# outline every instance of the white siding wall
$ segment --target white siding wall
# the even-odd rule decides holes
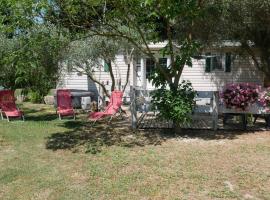
[[[117,55],[114,62],[112,63],[112,67],[116,84],[115,85],[116,89],[118,89],[122,90],[126,81],[126,77],[128,68],[127,64],[126,64],[124,59],[124,55]],[[101,70],[95,72],[94,75],[96,79],[105,84],[107,90],[110,91],[112,82],[111,79],[110,74],[109,72],[105,72],[103,68],[99,69]],[[94,91],[92,90],[97,90],[97,91],[101,96],[102,90],[98,84],[93,84],[90,80],[90,85],[89,90]],[[124,97],[129,97],[129,88],[130,88],[129,84],[128,84],[125,91]],[[129,78],[129,82],[131,79],[131,75]],[[132,73],[130,70],[130,74]]]
[[[231,68],[231,72],[215,71],[208,73],[205,72],[205,59],[197,60],[193,59],[193,66],[191,67],[185,66],[182,76],[182,80],[189,80],[192,84],[195,90],[200,91],[212,91],[221,90],[223,86],[229,83],[250,82],[252,83],[263,84],[263,74],[257,70],[250,58],[241,57],[237,57],[233,62]]]
[[[58,88],[62,88],[77,89],[86,90],[94,92],[97,96],[99,93],[102,97],[102,91],[101,87],[97,84],[96,84],[89,79],[88,79],[86,75],[81,75],[81,76],[76,72],[71,72],[67,73],[63,73],[61,80],[59,81]],[[127,69],[128,67],[124,59],[124,55],[117,55],[114,62],[112,64],[113,71],[115,78],[116,84],[116,88],[122,90],[126,81]],[[94,75],[97,80],[105,84],[108,91],[110,91],[112,82],[110,77],[110,73],[109,72],[105,72],[103,67],[95,72],[94,71]],[[130,85],[128,84],[126,88],[126,91],[124,95],[129,97],[129,91]],[[121,84],[120,89],[119,87],[119,83]],[[131,75],[132,71],[130,71]]]
[[[215,71],[208,73],[205,72],[205,59],[197,60],[193,58],[193,66],[191,67],[185,66],[183,72],[181,79],[188,80],[191,82],[195,90],[200,91],[210,91],[221,90],[224,85],[228,83],[237,82],[251,82],[261,84],[263,83],[263,74],[256,69],[251,59],[244,57],[238,57],[232,62],[231,72]],[[58,85],[58,88],[64,88],[77,89],[88,90],[96,93],[102,96],[102,91],[99,85],[95,84],[84,75],[80,76],[75,72],[64,74],[61,80]],[[114,74],[116,82],[116,88],[118,89],[120,80],[121,82],[121,90],[124,85],[126,80],[127,70],[127,65],[125,62],[123,55],[117,55],[115,61],[112,65]],[[110,91],[111,81],[109,72],[104,72],[103,68],[94,73],[96,79],[101,82],[105,83],[107,90]],[[126,100],[129,101],[129,95],[130,84],[128,84],[125,92],[124,97],[128,97]],[[137,66],[134,62],[133,65],[131,63],[130,76],[130,81],[132,81],[132,76],[133,70],[132,66]],[[152,89],[152,88],[145,88],[148,89]]]
[[[58,84],[57,88],[64,88],[73,89],[88,90],[88,80],[86,75],[78,75],[78,73],[76,72],[66,72],[64,73],[63,73],[62,77]]]

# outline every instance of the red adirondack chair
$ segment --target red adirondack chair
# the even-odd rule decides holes
[[[121,109],[122,102],[123,92],[119,91],[113,91],[111,95],[109,104],[103,112],[94,112],[89,115],[89,119],[95,123],[98,120],[104,117],[106,117],[110,116],[110,120],[109,121],[118,113],[122,116]]]
[[[72,99],[71,95],[70,90],[66,89],[61,89],[57,90],[57,112],[59,116],[60,121],[61,120],[63,116],[71,116],[71,114],[74,118],[75,119],[76,117],[75,112],[72,105]]]
[[[12,90],[4,90],[0,91],[0,105],[1,111],[0,109],[2,121],[3,120],[5,115],[7,119],[9,121],[10,118],[15,118],[20,117],[24,122],[24,116],[23,112],[18,109],[15,102],[14,91]]]

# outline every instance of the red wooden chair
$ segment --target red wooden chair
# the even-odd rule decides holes
[[[72,99],[71,95],[70,90],[66,89],[61,89],[57,90],[57,112],[59,116],[60,121],[61,120],[63,116],[73,116],[74,120],[76,117],[75,112],[72,105]]]
[[[119,91],[113,91],[110,98],[110,101],[108,105],[103,112],[94,112],[89,115],[89,119],[95,123],[98,120],[105,117],[110,117],[110,121],[109,119],[110,122],[114,116],[118,113],[122,116],[121,109],[122,102],[123,92]]]
[[[9,122],[10,118],[16,118],[20,117],[24,122],[24,116],[23,112],[18,109],[15,102],[14,91],[12,90],[4,90],[0,91],[0,103],[1,111],[0,109],[2,121],[3,120],[5,115],[7,119]]]

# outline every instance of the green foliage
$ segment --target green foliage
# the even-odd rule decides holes
[[[14,56],[13,52],[15,52],[19,45],[19,40],[16,38],[11,39],[7,38],[4,34],[0,34],[0,85],[6,88],[16,89],[15,88],[16,72],[16,68],[14,65],[13,60]]]
[[[35,92],[42,96],[46,95],[51,88],[55,88],[57,81],[59,77],[58,63],[61,59],[61,51],[67,44],[68,40],[61,34],[58,31],[54,26],[50,26],[38,25],[30,30],[28,34],[21,38],[21,44],[22,48],[19,49],[15,56],[16,64],[16,84],[22,85],[30,90]]]
[[[217,44],[223,44],[224,41],[239,42],[241,43],[241,50],[243,51],[252,58],[256,67],[260,70],[266,74],[266,76],[270,76],[270,63],[269,59],[270,55],[270,20],[269,22],[270,14],[270,0],[229,0],[223,1],[213,0],[209,2],[209,9],[213,10],[213,17],[208,18],[209,20],[204,24],[205,28],[201,28],[200,26],[197,26],[199,31],[203,32],[208,29],[208,34],[211,38],[211,42]]]
[[[195,103],[194,99],[196,95],[196,93],[193,89],[191,84],[192,83],[183,81],[178,87],[176,90],[169,90],[164,87],[153,92],[152,96],[153,100],[152,99],[153,106],[156,106],[160,113],[159,112],[160,117],[167,120],[171,120],[176,124],[184,124],[190,122],[191,118],[191,114],[195,105]]]
[[[39,103],[43,102],[43,95],[45,94],[40,94],[39,91],[31,91],[28,93],[28,97],[30,101],[30,102],[35,103]]]
[[[27,91],[30,91],[35,93],[33,100],[36,101],[48,93],[48,90],[55,87],[59,76],[58,63],[61,59],[62,50],[66,45],[68,41],[65,30],[57,28],[57,26],[48,23],[43,16],[46,12],[47,1],[39,0],[40,1],[24,0],[4,0],[0,2],[0,19],[2,23],[0,26],[0,84],[6,88],[16,89],[17,88],[23,88]]]
[[[64,35],[60,33],[58,29],[51,25],[46,25],[42,24],[40,25],[36,25],[27,30],[27,34],[23,34],[15,37],[9,38],[4,35],[1,36],[1,45],[2,47],[0,53],[1,58],[0,63],[2,70],[0,72],[0,85],[1,85],[7,88],[23,88],[36,93],[41,97],[35,98],[35,102],[48,93],[49,89],[55,88],[59,76],[58,63],[61,59],[61,50],[68,44],[68,40]]]
[[[54,0],[46,17],[46,18],[54,23],[56,22],[62,26],[68,28],[79,37],[83,36],[87,37],[95,35],[101,36],[111,40],[117,41],[120,39],[126,41],[142,54],[154,60],[157,70],[157,76],[153,80],[156,85],[166,85],[177,87],[185,64],[191,65],[191,56],[197,53],[199,49],[199,43],[194,36],[193,26],[196,22],[205,23],[199,20],[204,13],[205,8],[197,0],[181,1],[168,0],[164,1],[126,0],[120,0],[98,1],[65,1]],[[162,54],[170,57],[172,63],[168,69],[164,69],[159,65],[158,60],[154,55],[155,53],[153,49],[149,48],[149,44],[166,41],[169,43],[163,50]]]
[[[74,70],[78,69],[84,72],[92,74],[93,71],[97,70],[101,67],[103,66],[103,61],[105,60],[109,60],[113,61],[115,60],[115,56],[120,49],[120,46],[118,42],[113,40],[102,37],[96,36],[92,37],[86,38],[80,40],[76,40],[70,43],[67,49],[66,50],[64,58],[68,65],[69,69],[70,70]]]

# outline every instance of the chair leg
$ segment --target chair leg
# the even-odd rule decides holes
[[[24,115],[23,114],[21,117],[24,123],[25,119]]]
[[[76,114],[74,112],[73,117],[75,121],[76,119]]]
[[[124,120],[124,117],[122,112],[119,113],[119,114],[122,120]]]
[[[5,119],[3,117],[3,115],[2,110],[1,112],[0,110],[1,120]]]
[[[113,114],[108,121],[108,124],[110,124],[112,120],[113,116]]]
[[[59,115],[59,120],[63,120],[61,118],[60,112],[58,115]]]
[[[9,122],[10,122],[9,118],[6,114],[7,120]]]
[[[97,120],[93,121],[91,121],[90,127],[92,128],[95,124]]]

